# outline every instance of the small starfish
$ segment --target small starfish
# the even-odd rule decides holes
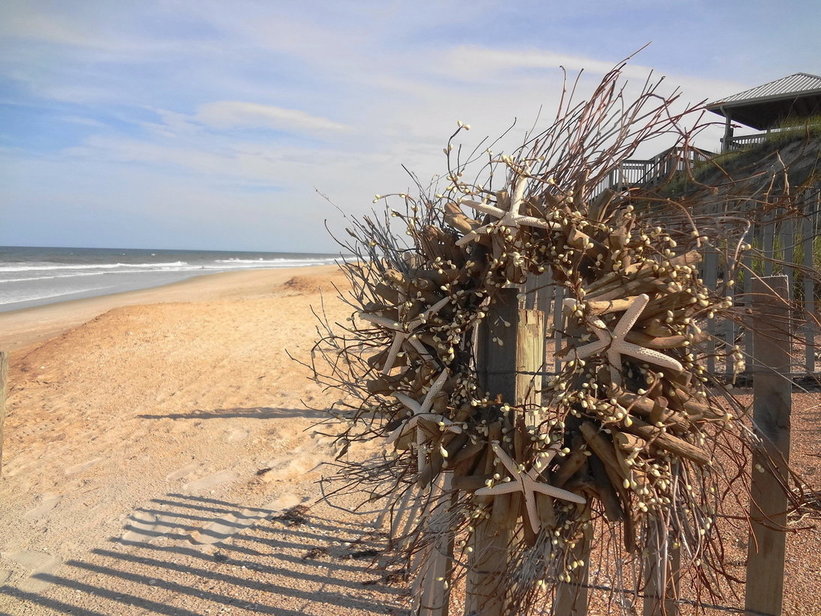
[[[461,426],[440,414],[430,412],[436,395],[441,391],[449,376],[449,372],[446,368],[431,385],[421,404],[412,398],[400,392],[392,395],[413,413],[397,428],[389,435],[386,441],[388,445],[394,442],[410,430],[415,428],[418,460],[418,469],[420,473],[425,463],[425,453],[422,448],[424,441],[424,435],[417,425],[420,418],[437,423],[443,430],[458,433],[462,432]]]
[[[558,452],[558,448],[551,447],[545,460],[539,457],[528,472],[524,473],[510,456],[503,449],[498,441],[492,441],[491,446],[495,454],[505,467],[514,480],[479,489],[474,493],[479,496],[498,495],[522,491],[528,516],[533,532],[538,535],[540,526],[535,497],[536,492],[564,500],[580,504],[585,504],[586,500],[581,496],[563,489],[538,481],[540,474]]]
[[[638,295],[621,317],[611,333],[603,321],[599,318],[588,320],[598,340],[570,350],[570,359],[584,359],[605,350],[610,367],[611,379],[614,384],[621,384],[622,354],[644,362],[649,363],[678,372],[683,372],[683,367],[679,361],[657,351],[626,341],[625,337],[635,324],[642,312],[649,302],[649,296],[645,294]],[[574,299],[564,305],[570,307]]]
[[[510,207],[507,211],[490,205],[485,202],[479,203],[471,201],[463,201],[462,203],[475,210],[499,218],[498,222],[489,223],[473,230],[455,242],[457,246],[461,246],[473,240],[483,233],[487,232],[491,225],[513,228],[518,228],[522,226],[528,226],[546,229],[559,229],[560,225],[554,222],[548,222],[539,218],[520,214],[519,210],[524,200],[524,195],[527,184],[527,177],[522,175],[516,181]]]
[[[396,358],[403,342],[407,340],[424,359],[431,359],[431,355],[426,348],[414,335],[415,330],[426,322],[428,318],[443,308],[450,301],[451,297],[446,297],[429,308],[407,324],[380,316],[361,312],[359,316],[364,320],[396,332],[388,353],[385,363],[382,369],[382,373],[387,375],[393,367]]]

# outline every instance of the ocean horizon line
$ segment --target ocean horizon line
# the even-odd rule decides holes
[[[189,248],[183,247],[169,248],[147,247],[103,246],[79,246],[33,245],[0,244],[0,250],[5,249],[26,249],[71,250],[88,250],[111,251],[118,250],[155,252],[159,251],[166,252],[201,252],[244,253],[295,254],[323,255],[327,256],[334,255],[343,255],[347,253],[339,251],[298,251],[276,250],[235,249],[213,248]]]
[[[56,247],[24,247],[0,246],[0,313],[41,305],[161,286],[201,275],[244,270],[329,265],[344,259],[349,255],[326,253],[255,251],[193,250]]]

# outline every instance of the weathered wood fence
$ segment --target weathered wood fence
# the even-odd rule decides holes
[[[785,533],[773,529],[773,525],[785,527],[787,504],[778,484],[786,480],[789,451],[789,423],[792,383],[790,379],[790,341],[783,326],[789,322],[789,309],[782,299],[789,296],[789,277],[782,275],[756,279],[752,287],[752,332],[756,355],[751,365],[754,381],[754,427],[761,440],[751,468],[751,493],[750,512],[752,527],[749,543],[745,613],[751,616],[780,616],[784,579]],[[492,313],[485,320],[478,341],[478,363],[483,384],[488,392],[522,404],[537,395],[543,351],[538,341],[546,339],[542,311],[520,306],[515,289],[504,290]],[[414,613],[420,616],[455,616],[446,582],[453,563],[454,536],[447,533],[450,504],[453,498],[451,473],[444,472],[425,492],[409,492],[393,513],[389,530],[392,540],[401,544],[410,530],[422,521],[437,539],[413,557],[424,563],[413,583]],[[506,495],[509,499],[495,498],[489,517],[476,525],[468,567],[464,603],[457,611],[465,616],[507,616],[504,600],[505,580],[500,577],[513,532],[507,510],[520,504],[510,500],[517,495]],[[643,616],[675,616],[687,601],[678,590],[679,554],[673,547],[660,558],[651,555],[644,564]],[[570,581],[559,584],[552,608],[546,606],[546,612],[560,616],[586,616],[590,588],[588,584],[590,553],[595,539],[591,535],[577,545],[577,557],[586,564],[575,570]],[[666,529],[648,524],[647,533],[664,533]],[[500,346],[490,344],[495,337],[505,342]],[[667,596],[665,602],[659,598],[665,585]]]
[[[725,346],[738,346],[748,360],[754,356],[752,328],[744,326],[742,315],[750,312],[754,300],[753,283],[757,276],[786,275],[794,306],[792,335],[801,342],[790,362],[790,375],[795,379],[821,376],[821,346],[817,337],[821,336],[817,298],[821,293],[813,277],[803,272],[816,270],[817,261],[821,256],[821,186],[817,185],[795,197],[792,213],[774,208],[765,220],[752,224],[746,240],[760,252],[760,257],[748,253],[733,274],[733,286],[725,286],[727,258],[717,247],[706,247],[699,275],[709,288],[722,290],[731,299],[740,318],[736,320],[712,320],[707,325],[707,332],[711,337],[707,348],[721,352]],[[548,330],[545,348],[546,373],[555,374],[561,370],[561,361],[557,354],[562,345],[561,324],[564,289],[551,280],[550,273],[530,278],[520,297],[521,307],[544,312]],[[708,372],[729,381],[733,378],[733,362],[717,361],[715,357],[707,357]],[[748,381],[752,374],[748,370],[741,380]]]
[[[710,321],[708,347],[723,355],[724,347],[737,345],[748,359],[744,380],[754,382],[754,424],[762,444],[753,461],[768,472],[752,472],[750,513],[753,521],[748,553],[746,612],[749,616],[780,615],[783,590],[784,534],[771,528],[785,523],[786,503],[773,486],[784,479],[788,460],[790,395],[795,377],[817,376],[818,364],[816,289],[814,278],[803,273],[812,270],[821,235],[821,186],[800,195],[792,217],[773,210],[769,218],[751,227],[748,241],[759,249],[762,258],[746,257],[733,276],[736,284],[725,286],[728,268],[718,247],[706,247],[700,274],[706,285],[724,290],[743,319]],[[541,389],[541,378],[561,371],[563,289],[546,275],[531,277],[525,288],[505,290],[496,307],[496,318],[485,318],[486,327],[479,333],[477,364],[485,390],[522,403]],[[426,564],[412,586],[415,614],[422,616],[448,616],[450,599],[446,581],[453,562],[454,537],[444,532],[450,523],[449,505],[453,497],[452,475],[446,472],[422,494],[409,492],[399,508],[393,511],[389,532],[394,542],[400,542],[422,520],[438,539],[413,557]],[[460,612],[468,616],[502,616],[505,612],[502,592],[494,592],[504,581],[499,578],[513,530],[504,524],[510,519],[505,508],[519,505],[496,497],[490,518],[477,525],[466,584],[466,601]],[[644,616],[677,615],[678,603],[674,601],[679,555],[672,549],[661,572],[645,565]],[[588,565],[576,569],[570,582],[559,586],[552,613],[562,616],[585,616],[588,596]],[[733,378],[733,363],[707,356],[707,368],[715,377]],[[589,563],[583,552],[590,549],[591,537],[578,546],[580,560]],[[797,356],[791,354],[790,333],[800,342]],[[661,583],[667,584],[668,600],[660,602]],[[504,339],[504,344],[489,351],[492,338]],[[794,311],[790,315],[784,298],[792,298]],[[787,323],[791,325],[776,332],[773,328]]]

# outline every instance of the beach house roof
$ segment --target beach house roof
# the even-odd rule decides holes
[[[821,114],[821,76],[807,73],[796,73],[707,104],[707,109],[724,117],[759,130],[764,130],[776,127],[788,117],[807,117]]]

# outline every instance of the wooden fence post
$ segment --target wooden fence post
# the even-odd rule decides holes
[[[519,404],[539,401],[541,377],[535,373],[542,369],[544,353],[544,314],[536,310],[520,310],[518,306],[517,289],[502,289],[494,300],[479,332],[477,348],[477,365],[481,387],[492,396],[500,395],[505,402]],[[500,576],[506,568],[510,543],[514,540],[514,524],[518,513],[505,508],[519,509],[517,494],[494,498],[492,517],[477,522],[474,529],[468,568],[465,609],[465,614],[477,616],[506,616],[506,583]]]
[[[0,350],[0,477],[2,477],[2,459],[4,432],[3,427],[4,426],[5,412],[6,385],[8,370],[8,357],[6,352]]]
[[[751,535],[749,539],[745,608],[750,615],[766,614],[777,616],[781,615],[784,577],[785,533],[771,528],[786,527],[787,500],[782,487],[788,480],[787,468],[789,459],[791,399],[789,319],[789,290],[787,277],[782,275],[753,280],[753,329],[755,354],[753,360],[754,398],[753,428],[761,440],[760,447],[753,451],[750,512],[751,518]]]
[[[471,616],[505,616],[505,587],[500,574],[506,569],[508,548],[512,537],[512,525],[497,522],[495,515],[475,523],[468,567],[465,609],[465,614]],[[503,400],[513,402],[515,397],[516,341],[515,337],[518,324],[518,302],[516,289],[502,289],[495,299],[479,331],[477,349],[477,366],[481,387],[492,396],[501,395]]]
[[[647,527],[649,553],[644,556],[644,568],[645,586],[643,606],[643,616],[676,616],[678,612],[678,607],[675,601],[678,593],[677,579],[679,574],[680,562],[680,551],[672,543],[669,538],[666,520],[658,517],[648,520]]]

